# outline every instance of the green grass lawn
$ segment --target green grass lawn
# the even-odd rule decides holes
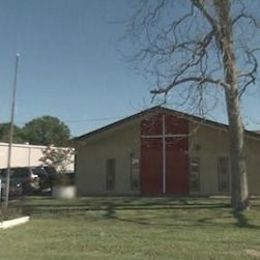
[[[228,206],[228,200],[224,199],[188,198],[184,199],[164,198],[87,198],[70,201],[61,201],[44,198],[30,198],[24,200],[22,204],[24,211],[31,214],[31,221],[27,224],[12,229],[0,231],[0,259],[6,260],[19,259],[109,259],[216,259],[260,259],[260,200],[254,200],[252,209],[244,214],[234,214]]]

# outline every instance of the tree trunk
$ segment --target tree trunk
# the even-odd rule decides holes
[[[221,52],[225,75],[225,80],[229,87],[225,89],[228,116],[229,126],[230,159],[231,163],[231,179],[232,177],[231,203],[232,207],[237,211],[243,210],[249,207],[247,180],[245,156],[244,151],[244,132],[240,109],[239,94],[237,83],[235,66],[236,64],[232,38],[233,35],[232,30],[232,21],[230,15],[230,0],[214,0],[215,6],[218,13],[219,20],[219,24],[217,41]]]
[[[231,204],[234,209],[238,211],[244,210],[249,207],[249,203],[247,183],[246,164],[245,160],[244,147],[244,132],[240,112],[239,102],[238,100],[237,93],[234,94],[232,90],[226,91],[227,107],[228,111],[229,127],[230,153],[231,169],[232,186],[231,195]]]

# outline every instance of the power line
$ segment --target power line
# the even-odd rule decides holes
[[[124,116],[109,117],[99,118],[95,118],[83,119],[79,119],[65,120],[62,121],[69,123],[74,123],[89,122],[103,121],[112,120],[118,120],[123,118],[127,116],[125,114]]]
[[[66,123],[76,123],[93,122],[102,121],[115,120],[119,120],[123,118],[129,116],[127,115],[124,115],[120,116],[107,117],[97,118],[93,118],[77,119],[63,119],[65,120],[59,119],[62,121]],[[30,120],[26,121],[17,121],[18,124],[25,124],[29,122]],[[34,117],[32,120],[35,119]]]

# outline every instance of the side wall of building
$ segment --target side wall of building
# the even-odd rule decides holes
[[[248,183],[249,189],[249,193],[253,195],[260,195],[260,141],[258,140],[246,138],[246,151],[247,165]]]
[[[30,145],[24,144],[13,144],[12,149],[11,163],[11,167],[22,167],[39,166],[43,164],[41,160],[40,160],[43,156],[43,150],[47,147],[45,146]],[[7,166],[8,150],[8,144],[4,143],[0,143],[0,169],[6,168]],[[74,154],[71,159],[72,162],[68,164],[67,169],[69,171],[74,171]]]
[[[219,167],[218,162],[219,158],[229,158],[228,132],[221,129],[208,126],[199,125],[195,123],[190,123],[190,138],[189,136],[190,159],[195,158],[199,158],[200,166],[199,165],[200,181],[200,191],[197,193],[203,195],[224,194],[228,194],[228,192],[219,191]],[[259,195],[260,193],[260,141],[251,137],[246,137],[245,141],[246,147],[247,170],[248,176],[249,190],[250,194]],[[231,184],[231,175],[230,177],[229,184]]]
[[[140,188],[133,190],[131,187],[131,156],[140,161],[140,123],[134,124],[128,124],[114,130],[108,131],[90,138],[85,142],[80,143],[77,149],[77,170],[77,187],[79,195],[123,195],[140,194]],[[229,160],[229,155],[228,132],[222,129],[217,127],[190,122],[189,129],[189,162],[194,158],[199,159],[199,188],[197,192],[190,192],[190,194],[199,195],[229,195],[231,182],[230,169],[228,165],[229,176],[228,179],[229,190],[220,190],[219,160],[223,158]],[[251,195],[260,195],[260,141],[256,138],[247,136],[245,141],[246,145],[247,171],[248,175],[249,191]],[[107,189],[107,161],[112,158],[115,163],[115,174],[114,187],[111,191]]]
[[[140,151],[140,129],[139,124],[131,124],[117,130],[109,133],[101,137],[97,140],[90,141],[80,144],[77,149],[77,160],[76,164],[77,180],[77,190],[79,195],[103,195],[108,194],[112,195],[127,194],[139,194],[139,189],[132,190],[131,185],[131,171],[132,167],[131,162],[131,158],[135,158],[139,161]],[[109,190],[107,187],[107,161],[111,159],[115,161],[115,173],[114,188]]]
[[[18,145],[14,144],[12,148],[11,167],[22,167],[37,166],[42,164],[43,163],[38,160],[42,157],[42,150],[46,147],[42,146],[33,146],[35,147],[28,145]],[[6,168],[7,166],[8,148],[8,144],[2,143],[4,144],[0,144],[0,168]]]

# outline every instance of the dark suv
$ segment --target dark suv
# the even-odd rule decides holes
[[[33,168],[29,167],[16,167],[10,169],[10,187],[9,192],[10,196],[12,196],[24,194],[32,194],[40,189],[39,183],[39,179],[38,175],[34,173]],[[2,182],[2,194],[5,194],[6,186],[7,173],[7,169],[1,169],[0,172],[0,178]]]

